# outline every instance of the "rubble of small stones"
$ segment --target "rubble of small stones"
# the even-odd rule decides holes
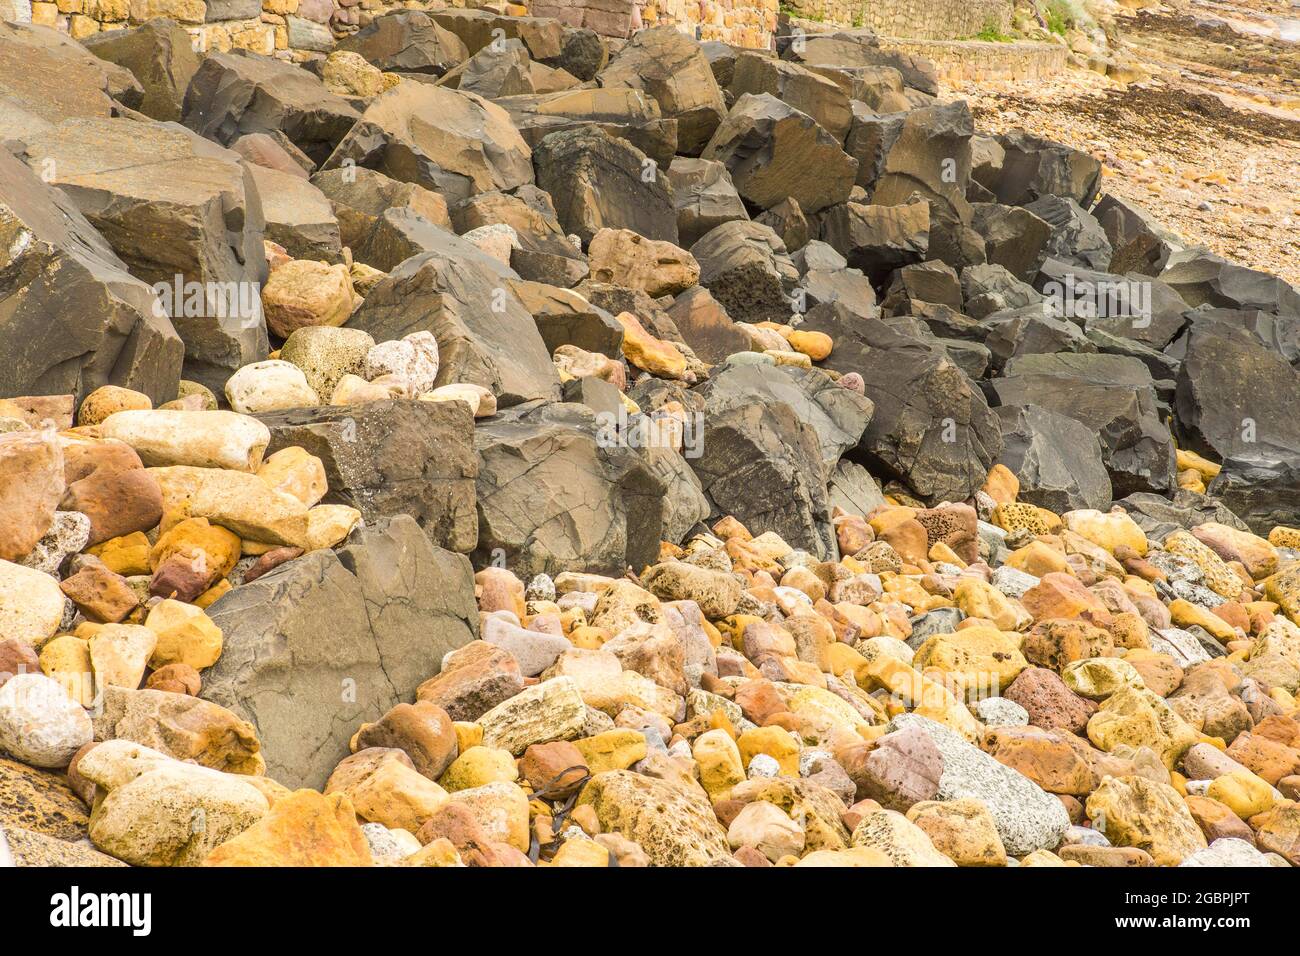
[[[19,866],[1300,866],[1300,391],[1294,345],[1300,293],[1280,279],[1187,246],[1106,192],[1105,170],[1090,156],[1026,134],[981,135],[963,101],[943,101],[926,61],[883,53],[865,30],[746,51],[655,26],[620,42],[551,20],[453,10],[370,15],[337,53],[301,66],[245,53],[180,56],[184,31],[163,19],[82,45],[40,26],[3,25],[0,63],[40,62],[59,75],[60,97],[36,81],[0,84],[0,841]]]

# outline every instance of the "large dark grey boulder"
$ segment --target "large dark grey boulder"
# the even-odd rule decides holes
[[[126,30],[113,30],[94,34],[82,40],[83,45],[99,58],[129,70],[142,85],[143,95],[137,110],[147,116],[158,121],[178,121],[182,118],[184,99],[189,84],[200,64],[200,59],[194,48],[191,36],[174,21],[166,19],[152,19],[139,26]]]
[[[401,514],[412,516],[436,546],[467,554],[473,550],[478,537],[475,491],[478,463],[473,446],[473,416],[465,403],[392,400],[345,406],[327,406],[287,410],[259,416],[272,432],[267,454],[297,445],[323,462],[329,489],[324,501],[358,508],[367,524]]]
[[[677,217],[679,244],[684,248],[688,248],[710,231],[725,222],[748,219],[749,215],[724,165],[718,161],[680,157],[674,158],[667,174],[672,185]]]
[[[239,367],[266,358],[268,343],[259,292],[268,270],[262,245],[264,225],[261,200],[252,174],[237,155],[199,137],[177,124],[151,124],[122,119],[72,119],[26,140],[20,157],[38,174],[47,173],[107,241],[135,277],[161,290],[163,307],[186,346],[185,375],[220,393],[226,379]]]
[[[640,90],[622,86],[607,88],[581,88],[541,94],[501,97],[496,102],[509,113],[511,120],[530,147],[536,149],[544,138],[553,133],[595,127],[617,139],[626,141],[656,163],[660,171],[665,170],[674,159],[677,148],[677,120],[664,117],[657,101]]]
[[[999,461],[1016,475],[1020,482],[1019,500],[1045,508],[1058,514],[1080,509],[1107,509],[1112,499],[1112,486],[1102,459],[1102,451],[1095,433],[1079,421],[1037,405],[1000,406],[995,411],[1000,419],[1004,448]]]
[[[507,567],[524,579],[539,573],[555,574],[567,570],[621,575],[629,566],[637,568],[656,562],[666,513],[665,485],[635,448],[619,440],[613,422],[599,420],[585,405],[537,402],[504,411],[476,426],[474,438],[480,461],[477,488],[479,539],[473,558],[476,566],[493,565]]]
[[[726,113],[726,106],[707,59],[696,42],[670,23],[636,32],[595,79],[602,88],[626,87],[643,91],[657,101],[664,116],[677,121],[677,149],[684,155],[697,155],[711,137]]]
[[[114,384],[146,393],[157,403],[175,398],[185,348],[149,286],[129,273],[126,266],[62,190],[49,186],[13,156],[0,149],[0,277],[0,356],[0,396],[74,393],[80,399],[102,385]]]
[[[791,545],[828,559],[835,555],[834,534],[830,527],[827,483],[845,450],[856,446],[872,414],[872,403],[855,392],[839,387],[821,372],[764,365],[724,365],[698,391],[706,400],[702,456],[690,461],[717,515],[733,514],[755,533],[773,530]]]
[[[857,177],[858,162],[842,150],[840,142],[809,116],[767,93],[741,95],[700,155],[704,158],[724,162],[741,197],[764,210],[792,197],[808,215],[847,200]]]
[[[337,552],[326,549],[310,552],[245,585],[234,588],[208,609],[224,636],[223,653],[217,664],[203,673],[203,697],[228,708],[257,727],[268,776],[289,787],[321,789],[337,763],[349,753],[348,741],[362,722],[378,720],[394,704],[411,701],[419,684],[439,671],[443,655],[477,638],[477,615],[472,568],[467,557],[434,547],[412,517],[401,516],[356,530]]]
[[[1160,276],[1161,280],[1173,288],[1192,308],[1203,305],[1233,309],[1255,309],[1276,314],[1300,315],[1300,292],[1284,280],[1274,275],[1230,262],[1205,250],[1191,250],[1174,254]]]
[[[789,295],[800,277],[780,238],[769,226],[753,221],[739,220],[725,223],[710,231],[692,246],[690,252],[700,264],[700,282],[725,309],[734,321],[753,322],[771,320],[781,322],[787,321],[793,309]]]
[[[137,109],[143,97],[143,89],[129,70],[95,57],[69,36],[52,28],[0,21],[0,142],[23,139],[28,134],[44,131],[68,118],[107,118],[115,113],[117,104]]]
[[[914,109],[906,114],[901,132],[888,151],[871,196],[873,204],[895,206],[912,202],[918,196],[930,204],[929,258],[940,259],[956,269],[986,261],[984,240],[972,227],[973,209],[965,196],[971,175],[971,140],[974,130],[973,118],[965,101]]]
[[[1150,372],[1141,361],[1127,356],[1079,353],[1025,355],[1009,360],[1003,377],[992,381],[991,388],[1000,405],[1039,405],[1082,422],[1098,436],[1116,496],[1142,491],[1168,492],[1175,484],[1173,440],[1158,413],[1158,401]]]
[[[904,480],[919,496],[936,500],[965,500],[981,487],[1002,449],[1000,425],[978,388],[941,348],[893,327],[882,319],[858,316],[837,304],[819,306],[809,312],[802,328],[831,335],[836,348],[821,365],[841,373],[858,372],[865,382],[865,394],[876,408],[860,444],[850,457],[861,459],[876,473]]]
[[[1205,317],[1193,318],[1182,343],[1182,363],[1177,380],[1176,405],[1177,428],[1186,446],[1219,461],[1233,457],[1257,461],[1278,461],[1300,458],[1300,418],[1295,411],[1295,398],[1300,392],[1300,375],[1280,353],[1269,349],[1247,330]]]
[[[318,165],[326,158],[360,117],[356,109],[344,98],[329,91],[315,75],[293,64],[252,54],[211,53],[205,56],[186,92],[183,109],[183,123],[201,135],[227,146],[244,134],[281,132]]]
[[[550,134],[541,141],[534,155],[537,185],[550,194],[559,220],[566,232],[578,235],[586,245],[601,228],[630,229],[647,238],[677,243],[678,237],[674,195],[668,176],[658,169],[650,158],[626,141],[614,138],[595,126]]]
[[[439,76],[467,59],[471,53],[457,35],[437,22],[425,11],[411,10],[392,13],[376,18],[358,32],[339,41],[335,49],[359,54],[376,67],[387,72],[421,73]]]
[[[481,97],[416,81],[405,82],[371,100],[364,113],[323,163],[323,169],[345,168],[352,165],[375,169],[396,180],[415,183],[442,194],[450,204],[482,192],[513,189],[533,181],[531,151],[502,108]]]
[[[1300,459],[1292,458],[1279,461],[1241,458],[1229,458],[1223,462],[1223,468],[1206,491],[1216,497],[1256,534],[1266,536],[1277,525],[1293,527],[1300,523]]]
[[[1088,154],[1018,130],[997,137],[1004,151],[1003,162],[994,182],[989,187],[995,194],[999,202],[1009,205],[1024,205],[1044,196],[1050,195],[1072,199],[1085,209],[1090,207],[1095,199],[1101,178],[1101,163]]]

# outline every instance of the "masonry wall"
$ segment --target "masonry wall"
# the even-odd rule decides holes
[[[705,41],[718,40],[749,48],[770,48],[778,17],[778,0],[532,0],[483,4],[469,0],[339,0],[0,0],[0,18],[32,22],[58,28],[79,39],[103,30],[122,29],[158,16],[174,19],[192,33],[199,51],[241,49],[299,60],[330,52],[338,37],[354,31],[364,18],[403,8],[436,9],[465,6],[490,6],[508,14],[554,17],[573,26],[585,26],[609,37],[627,37],[639,27],[669,22]],[[1004,31],[1009,27],[1013,0],[785,0],[781,8],[806,19],[835,25],[868,27],[883,36],[938,40],[967,38],[992,25]]]
[[[970,38],[990,25],[1005,33],[1010,28],[1014,0],[785,0],[782,7],[793,15],[806,19],[839,25],[869,28],[881,36],[939,40]]]

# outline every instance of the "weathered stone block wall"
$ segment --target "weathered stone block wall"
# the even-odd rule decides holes
[[[153,18],[164,17],[177,21],[194,37],[196,51],[243,49],[263,54],[299,59],[330,52],[338,37],[354,31],[361,22],[363,12],[375,15],[410,6],[433,10],[466,4],[455,2],[405,3],[398,0],[0,0],[0,18],[59,28],[79,39],[98,32],[131,27]],[[524,7],[516,7],[512,12],[523,13]]]
[[[882,39],[882,46],[926,58],[934,62],[941,79],[948,84],[994,80],[1044,80],[1066,69],[1067,47],[1053,43],[951,42],[947,41]]]
[[[529,13],[536,16],[553,17],[570,26],[587,28],[608,37],[627,38],[638,28],[670,23],[704,41],[717,40],[749,48],[769,48],[777,20],[779,0],[530,0]]]
[[[970,38],[990,25],[1005,33],[1010,28],[1014,0],[785,0],[783,7],[793,15],[806,19],[844,26],[866,27],[883,36],[941,40]]]

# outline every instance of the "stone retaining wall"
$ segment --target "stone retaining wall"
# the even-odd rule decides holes
[[[402,8],[437,9],[482,5],[506,14],[554,17],[573,26],[586,26],[608,37],[627,37],[638,27],[670,22],[703,40],[720,40],[740,46],[769,48],[776,25],[778,0],[537,0],[533,4],[463,2],[434,0],[187,0],[0,0],[0,19],[52,26],[80,39],[97,32],[130,27],[159,16],[174,19],[194,36],[197,51],[242,49],[299,60],[331,52],[338,37],[345,36],[371,17]]]
[[[793,16],[828,24],[868,28],[884,36],[939,40],[962,39],[970,37],[991,26],[1004,33],[1010,28],[1014,0],[784,0],[781,7]]]
[[[927,58],[935,63],[941,79],[947,84],[996,80],[1034,80],[1045,79],[1061,72],[1066,68],[1068,50],[1063,44],[1026,42],[1008,43],[974,41],[943,41],[904,39],[880,37],[881,47],[902,51]]]

